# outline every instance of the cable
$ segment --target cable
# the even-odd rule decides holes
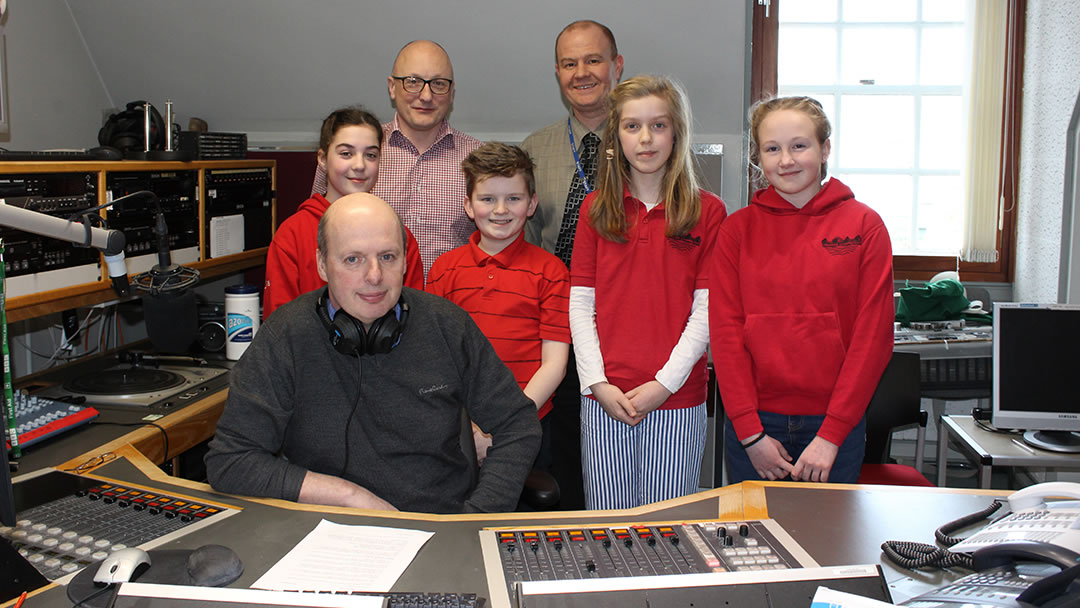
[[[358,366],[358,383],[356,396],[353,408],[347,421],[345,428],[345,457],[339,477],[346,479],[346,473],[349,460],[349,446],[350,448],[349,436],[351,425],[359,408],[361,402],[362,386],[362,360],[358,352],[357,356]]]
[[[995,499],[989,506],[982,510],[960,518],[939,527],[935,532],[935,537],[938,543],[947,547],[953,546],[965,540],[948,534],[967,527],[977,522],[985,519],[1000,509],[1004,504],[999,500]]]
[[[94,599],[99,596],[106,591],[113,590],[117,588],[117,584],[108,584],[108,585],[96,591],[85,598],[76,603],[72,608],[81,608],[84,603]]]
[[[950,568],[957,567],[974,570],[971,553],[949,551],[949,549],[923,543],[890,540],[881,545],[882,551],[892,562],[907,569]],[[940,526],[935,532],[935,539],[947,548],[964,540],[948,534],[982,520],[999,510],[1004,503],[995,499],[988,507]]]
[[[28,352],[40,358],[47,359],[42,367],[48,368],[52,367],[55,362],[67,362],[74,361],[92,354],[96,353],[98,349],[90,350],[86,350],[81,354],[66,356],[59,356],[65,349],[65,344],[56,345],[55,337],[54,340],[54,352],[50,355],[38,352],[32,349],[28,343],[20,337],[15,337],[15,340]],[[81,333],[87,330],[92,326],[94,313],[96,309],[91,308],[88,312],[86,316],[77,328],[76,333]],[[61,327],[52,324],[48,329],[59,329],[62,331]],[[48,336],[54,337],[51,331]],[[66,345],[75,348],[70,343]]]
[[[165,463],[169,461],[169,441],[167,432],[165,428],[154,422],[130,423],[109,422],[107,421],[100,422],[96,420],[89,423],[92,425],[106,425],[130,427],[152,426],[158,429],[161,433],[164,445],[164,453],[162,461]]]
[[[976,419],[975,421],[978,426],[985,431],[1000,434],[1005,434],[1020,435],[1024,432],[1022,430],[1008,429],[1004,429],[995,427],[985,421]]]
[[[955,553],[947,549],[923,543],[900,541],[887,541],[880,546],[886,556],[897,565],[912,570],[928,568],[947,568],[958,567],[973,570],[972,559],[971,555],[967,553]]]

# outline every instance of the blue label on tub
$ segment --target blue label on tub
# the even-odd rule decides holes
[[[227,333],[229,341],[235,343],[244,343],[251,342],[254,334],[253,327],[253,321],[249,316],[242,314],[229,313],[227,316]]]

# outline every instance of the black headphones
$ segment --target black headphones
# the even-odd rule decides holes
[[[143,151],[145,147],[145,125],[144,106],[147,102],[140,100],[127,103],[125,110],[112,114],[98,132],[98,141],[101,146],[110,146],[119,149],[123,152]],[[160,113],[151,104],[150,108],[151,120],[150,132],[151,150],[164,150],[166,125]]]
[[[389,353],[398,342],[405,327],[409,312],[409,308],[406,302],[399,298],[397,305],[383,316],[373,322],[368,330],[364,329],[363,324],[340,308],[331,320],[327,304],[328,288],[324,288],[316,303],[316,312],[329,333],[329,340],[336,350],[343,354],[357,356]],[[400,320],[396,310],[400,308]]]

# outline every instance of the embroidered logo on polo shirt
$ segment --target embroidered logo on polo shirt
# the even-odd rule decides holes
[[[444,384],[440,384],[424,388],[418,390],[419,395],[425,395],[446,389],[450,385]]]
[[[822,247],[832,255],[846,255],[855,251],[862,243],[862,238],[860,234],[853,237],[835,237],[831,239],[825,238],[821,240]]]
[[[689,251],[701,245],[701,237],[688,234],[686,235],[667,237],[669,244],[675,249],[681,251]]]

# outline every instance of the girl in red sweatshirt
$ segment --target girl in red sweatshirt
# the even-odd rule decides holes
[[[326,284],[319,276],[316,266],[317,228],[320,219],[330,204],[345,195],[358,192],[370,192],[377,180],[383,135],[381,125],[373,115],[359,107],[349,107],[336,110],[325,119],[321,128],[317,161],[327,174],[327,190],[325,194],[315,194],[301,204],[295,213],[284,220],[276,230],[267,254],[266,273],[263,300],[263,320],[278,307],[304,293],[321,287]],[[416,240],[406,227],[406,286],[423,289],[424,277]]]
[[[804,97],[787,97],[757,103],[750,111],[750,162],[769,187],[755,192],[750,205],[732,214],[720,230],[710,272],[710,326],[712,354],[728,425],[724,442],[730,482],[735,483],[748,479],[856,482],[865,448],[865,410],[892,353],[893,291],[892,256],[889,236],[879,214],[855,199],[851,190],[833,177],[825,182],[831,127],[818,101]]]

